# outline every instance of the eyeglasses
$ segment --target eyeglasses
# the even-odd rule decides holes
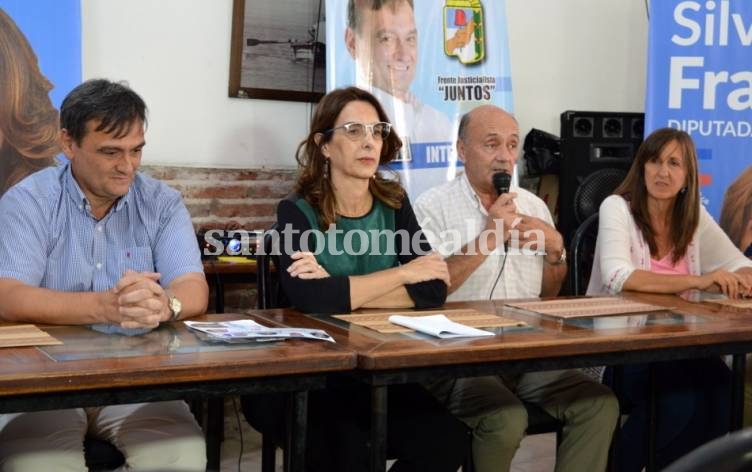
[[[382,140],[387,138],[391,131],[391,124],[386,122],[379,122],[368,124],[357,122],[349,122],[342,125],[327,130],[326,133],[332,133],[338,129],[342,129],[345,131],[345,135],[352,141],[358,141],[364,139],[367,129],[373,137],[378,140]]]

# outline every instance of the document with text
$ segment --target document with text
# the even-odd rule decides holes
[[[183,322],[190,328],[208,335],[209,340],[232,342],[265,341],[274,341],[288,339],[306,339],[335,342],[333,338],[326,332],[318,329],[290,328],[266,327],[252,320],[240,320],[217,322],[207,322],[187,321]]]
[[[483,336],[494,336],[494,333],[468,326],[452,321],[442,314],[437,315],[419,316],[411,316],[393,315],[389,317],[389,322],[402,326],[410,328],[416,331],[442,338],[472,337]]]

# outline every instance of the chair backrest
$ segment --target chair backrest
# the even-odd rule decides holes
[[[590,174],[581,182],[576,191],[574,197],[574,213],[577,224],[579,225],[592,215],[598,213],[601,204],[605,198],[612,194],[615,189],[619,186],[626,176],[626,171],[615,168],[608,168],[599,170]]]
[[[752,427],[716,439],[694,450],[676,461],[662,472],[703,472],[707,471],[720,472],[731,472],[752,471]]]
[[[570,271],[569,275],[570,291],[570,295],[584,295],[588,284],[592,267],[598,230],[599,215],[597,211],[587,218],[581,223],[575,232],[571,242],[570,255]]]
[[[262,246],[262,250],[257,252],[256,256],[257,268],[257,308],[262,309],[278,308],[281,307],[281,299],[280,295],[279,278],[271,268],[279,266],[279,256],[275,254],[275,244],[278,239],[277,224],[275,223],[263,233]]]

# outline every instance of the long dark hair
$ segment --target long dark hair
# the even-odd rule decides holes
[[[635,221],[649,246],[651,255],[658,256],[655,232],[650,224],[647,203],[647,189],[645,183],[645,165],[650,161],[657,158],[665,147],[675,141],[681,149],[687,171],[685,186],[676,197],[670,218],[670,231],[669,238],[673,249],[672,260],[674,264],[685,256],[689,244],[699,224],[700,204],[697,156],[695,146],[691,138],[686,132],[670,128],[661,128],[650,134],[640,146],[626,178],[614,193],[621,196],[628,201]]]
[[[389,122],[388,117],[378,100],[370,93],[356,87],[348,87],[331,91],[322,98],[317,107],[311,123],[309,134],[299,145],[296,154],[296,158],[299,165],[299,173],[295,188],[295,192],[302,196],[317,212],[321,229],[326,229],[336,221],[336,203],[331,178],[326,170],[327,164],[326,159],[320,148],[331,139],[332,133],[325,132],[334,127],[337,118],[347,104],[354,101],[362,101],[371,104],[377,112],[380,121]],[[384,178],[378,171],[373,178],[369,180],[369,189],[373,196],[392,208],[399,208],[406,192],[397,180]],[[383,141],[379,162],[381,166],[393,161],[403,145],[396,132],[392,132]]]

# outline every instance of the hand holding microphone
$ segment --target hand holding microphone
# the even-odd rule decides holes
[[[489,210],[489,214],[495,209],[492,207],[504,207],[503,209],[505,213],[512,212],[516,212],[516,207],[514,204],[514,198],[517,196],[515,192],[510,193],[510,187],[512,178],[510,174],[504,171],[493,173],[492,178],[492,184],[496,191],[497,195],[497,199]],[[514,207],[510,210],[509,206]],[[504,218],[500,214],[499,217]],[[504,196],[504,198],[498,198]]]
[[[492,179],[492,184],[497,193],[497,200],[488,208],[489,220],[486,228],[495,231],[503,231],[502,241],[506,241],[509,236],[509,232],[517,217],[517,209],[514,203],[515,193],[510,193],[511,177],[509,173],[501,171],[493,174]],[[502,243],[506,246],[506,242]]]
[[[492,180],[493,185],[497,192],[497,197],[503,194],[509,192],[511,183],[511,175],[507,173],[502,171],[502,172],[493,173]]]

